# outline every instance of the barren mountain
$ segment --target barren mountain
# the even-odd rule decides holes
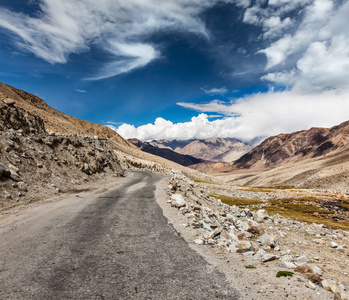
[[[150,143],[146,142],[143,142],[137,139],[128,139],[128,141],[136,146],[142,150],[142,151],[156,155],[177,163],[184,166],[188,166],[196,164],[201,163],[204,161],[188,155],[186,155],[180,154],[168,148],[161,148],[154,146]]]
[[[251,147],[236,139],[230,138],[210,138],[212,139],[200,140],[178,141],[171,140],[173,141],[154,141],[150,143],[154,146],[161,147],[167,147],[181,154],[188,155],[204,160],[217,162],[221,161],[226,162],[230,162],[240,157],[244,154],[251,149]]]
[[[345,122],[337,126],[333,127],[329,129],[325,128],[313,128],[289,134],[282,134],[269,138],[246,154],[234,162],[234,167],[240,168],[267,167],[276,166],[284,163],[290,160],[296,161],[306,158],[314,158],[332,152],[337,149],[346,145],[349,143],[349,122]]]
[[[290,185],[298,187],[323,188],[341,192],[349,192],[348,186],[349,170],[349,122],[345,122],[329,129],[325,128],[314,128],[289,134],[282,134],[269,138],[236,161],[228,166],[226,165],[214,170],[211,168],[208,173],[221,176],[226,180],[234,184],[243,185],[263,186],[278,185]]]

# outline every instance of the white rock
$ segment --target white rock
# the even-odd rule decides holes
[[[307,257],[303,255],[304,256],[301,256],[297,258],[296,259],[297,264],[306,263],[309,261]]]
[[[309,280],[308,281],[306,284],[306,288],[307,287],[311,289],[316,289],[316,285],[312,282]]]
[[[258,251],[255,255],[255,257],[259,258],[260,257],[264,256],[266,252],[264,251],[266,250],[261,249],[259,250]]]
[[[337,248],[338,246],[339,245],[335,242],[331,242],[330,246],[332,247],[330,248]]]
[[[249,223],[247,221],[243,221],[239,220],[236,222],[236,226],[240,229],[244,231],[247,231],[250,227]]]
[[[262,245],[269,246],[275,246],[276,241],[276,237],[274,235],[270,235],[265,233],[266,234],[261,235],[259,239]]]
[[[296,267],[296,265],[294,263],[290,262],[284,262],[285,266],[290,269],[295,269]]]
[[[316,266],[312,266],[313,273],[320,275],[320,276],[324,273],[323,270]]]
[[[195,244],[202,245],[204,244],[204,241],[201,239],[195,239],[194,242]]]
[[[325,289],[329,291],[331,291],[332,286],[336,284],[337,283],[333,280],[329,279],[326,279],[322,280],[321,284],[323,287]]]
[[[227,234],[230,239],[237,242],[239,241],[238,237],[233,233],[235,232],[229,231]]]
[[[171,196],[171,201],[172,205],[178,208],[180,208],[186,206],[186,203],[182,195],[178,194],[175,194]]]
[[[260,222],[264,221],[263,220],[268,218],[268,214],[266,210],[262,209],[261,209],[256,212],[255,213],[253,217],[255,221]]]
[[[266,262],[274,260],[279,258],[279,256],[273,254],[267,253],[263,256],[262,261],[265,262]]]

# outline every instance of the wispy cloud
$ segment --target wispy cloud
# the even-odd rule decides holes
[[[11,11],[0,7],[0,26],[8,31],[19,49],[30,52],[50,63],[66,63],[70,54],[76,54],[90,50],[92,46],[101,48],[111,56],[111,61],[102,68],[99,73],[89,78],[95,80],[101,79],[130,71],[144,66],[159,56],[159,50],[156,45],[149,44],[146,40],[152,33],[167,30],[178,30],[196,33],[208,37],[205,26],[198,16],[204,10],[223,0],[183,0],[179,1],[165,0],[160,1],[148,0],[102,0],[98,1],[84,0],[75,1],[65,0],[56,1],[48,0],[38,0],[40,11],[33,16]]]
[[[320,94],[310,94],[306,95],[291,91],[271,92],[253,95],[239,99],[233,103],[227,104],[216,100],[209,104],[179,103],[179,105],[202,112],[210,112],[217,111],[228,116],[217,120],[210,121],[207,114],[202,113],[187,122],[179,123],[173,123],[162,118],[157,118],[153,124],[148,124],[137,127],[128,124],[124,124],[114,129],[125,138],[137,138],[141,140],[164,139],[191,139],[196,138],[203,139],[213,137],[234,137],[242,140],[249,141],[257,137],[266,137],[282,133],[288,133],[313,127],[330,127],[348,120],[349,102],[349,93],[339,93],[331,90]]]
[[[213,95],[223,95],[227,93],[228,91],[229,90],[225,88],[227,87],[223,87],[219,88],[213,88],[206,90],[208,89],[202,88],[202,89],[206,94]]]
[[[83,93],[87,93],[87,91],[86,90],[76,89],[75,90],[76,92]]]
[[[179,102],[176,104],[178,105],[186,108],[195,110],[201,112],[208,112],[219,113],[225,115],[229,115],[231,116],[236,114],[236,112],[234,112],[234,108],[228,103],[216,99],[208,103],[200,104],[195,103]]]

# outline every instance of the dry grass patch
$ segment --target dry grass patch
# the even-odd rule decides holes
[[[263,203],[262,201],[255,199],[239,198],[235,197],[231,197],[223,195],[219,195],[213,194],[214,195],[210,195],[210,196],[220,200],[224,203],[231,206],[235,205],[239,207],[246,207],[252,205],[258,205]]]
[[[214,194],[209,196],[211,196],[221,200],[222,202],[231,206],[235,205],[241,208],[249,208],[252,210],[257,210],[254,206],[258,205],[258,207],[267,210],[270,215],[278,214],[286,218],[301,221],[301,222],[323,224],[329,227],[345,230],[349,230],[349,224],[345,222],[334,220],[330,217],[334,216],[334,212],[320,207],[316,205],[318,200],[317,198],[313,197],[290,198],[280,199],[272,199],[265,202],[255,199],[240,198]],[[344,208],[349,210],[349,203],[346,202],[341,204]]]

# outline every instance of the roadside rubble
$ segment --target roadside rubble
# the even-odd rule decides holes
[[[219,251],[225,251],[239,255],[257,264],[273,264],[281,270],[289,271],[304,276],[305,286],[311,290],[322,289],[333,292],[335,299],[349,299],[349,280],[341,282],[337,277],[329,278],[322,266],[326,261],[317,257],[315,252],[312,256],[296,252],[298,244],[305,247],[312,243],[319,247],[325,248],[329,251],[340,253],[348,250],[349,232],[331,229],[321,224],[308,224],[285,218],[279,215],[269,216],[265,210],[261,209],[253,211],[247,208],[241,209],[236,206],[230,206],[221,202],[221,200],[208,196],[207,191],[190,180],[178,171],[172,170],[171,178],[168,183],[167,192],[168,198],[167,202],[187,218],[187,223],[182,226],[195,229],[198,233],[193,242],[198,245],[214,247]],[[348,260],[338,263],[338,271],[344,276],[340,278],[348,278]],[[290,240],[291,233],[299,231],[306,238],[296,241]]]

